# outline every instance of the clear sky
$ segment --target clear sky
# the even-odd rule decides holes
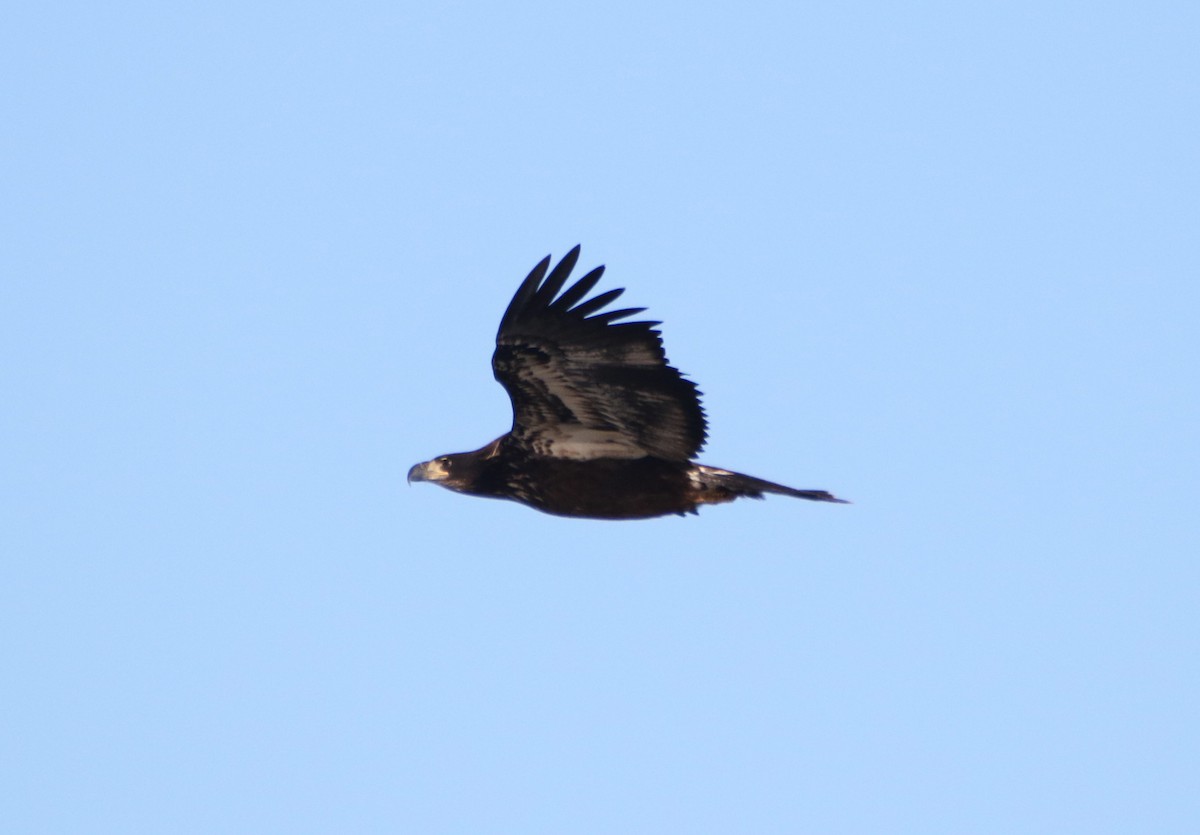
[[[1200,6],[1193,2],[757,3],[240,3],[12,3],[0,32],[0,666],[0,831],[16,833],[1191,833],[1200,832],[1200,291]],[[854,500],[845,507],[774,498],[705,509],[700,516],[618,524],[553,518],[514,504],[464,498],[403,478],[413,462],[479,446],[509,429],[509,405],[488,364],[497,321],[515,287],[536,260],[583,243],[581,266],[609,265],[602,284],[662,321],[669,357],[705,390],[712,437],[703,461]]]

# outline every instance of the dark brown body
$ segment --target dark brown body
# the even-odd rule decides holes
[[[694,512],[699,503],[715,501],[713,497],[704,499],[688,478],[688,466],[649,457],[638,459],[597,459],[581,461],[545,459],[527,461],[526,469],[539,486],[535,495],[513,497],[542,511],[557,515],[609,519],[633,519]],[[731,495],[722,500],[732,500]]]
[[[581,460],[524,456],[510,445],[508,435],[476,451],[447,455],[414,467],[409,474],[409,481],[434,481],[457,492],[484,497],[510,499],[554,515],[600,519],[635,519],[696,512],[700,505],[728,502],[741,497],[762,498],[766,492],[820,501],[841,502],[824,490],[799,490],[735,472],[699,464],[675,462],[649,456],[634,459],[600,458]]]

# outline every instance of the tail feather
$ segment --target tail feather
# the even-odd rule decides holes
[[[702,501],[713,502],[730,501],[739,497],[762,498],[765,493],[785,495],[803,499],[836,503],[850,503],[824,490],[801,490],[740,473],[703,465],[693,465],[691,476],[701,493]]]

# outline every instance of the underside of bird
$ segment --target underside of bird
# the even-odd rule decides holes
[[[538,509],[552,514],[605,519],[626,519],[649,518],[672,514],[696,514],[701,505],[727,503],[739,498],[763,499],[766,493],[818,501],[846,503],[824,490],[800,490],[732,471],[694,463],[682,464],[648,457],[633,461],[612,459],[599,468],[595,460],[588,462],[578,474],[584,482],[592,480],[590,485],[571,479],[563,484],[564,489],[552,498],[559,501],[548,505],[544,498]]]
[[[469,495],[514,500],[553,515],[601,519],[636,519],[697,512],[700,505],[726,503],[742,497],[761,499],[768,493],[816,501],[846,503],[826,491],[796,489],[736,472],[700,464],[670,461],[650,456],[638,458],[603,458],[583,460],[530,458],[517,471],[507,465],[507,460],[493,452],[500,440],[480,450],[443,456],[414,466],[408,474],[409,481],[427,481]]]

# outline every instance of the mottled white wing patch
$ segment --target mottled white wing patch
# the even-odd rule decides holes
[[[630,442],[628,438],[617,431],[596,429],[590,427],[561,424],[532,434],[528,439],[528,443],[533,452],[541,456],[577,460],[585,460],[601,458],[632,459],[644,457],[647,451]]]
[[[692,445],[689,434],[693,421],[680,397],[694,397],[693,388],[683,380],[658,379],[665,364],[645,345],[632,344],[583,348],[550,344],[542,340],[529,339],[514,347],[503,343],[497,354],[511,359],[514,387],[525,396],[514,397],[514,434],[528,443],[538,454],[577,459],[599,457],[635,458],[651,454],[674,459]]]

